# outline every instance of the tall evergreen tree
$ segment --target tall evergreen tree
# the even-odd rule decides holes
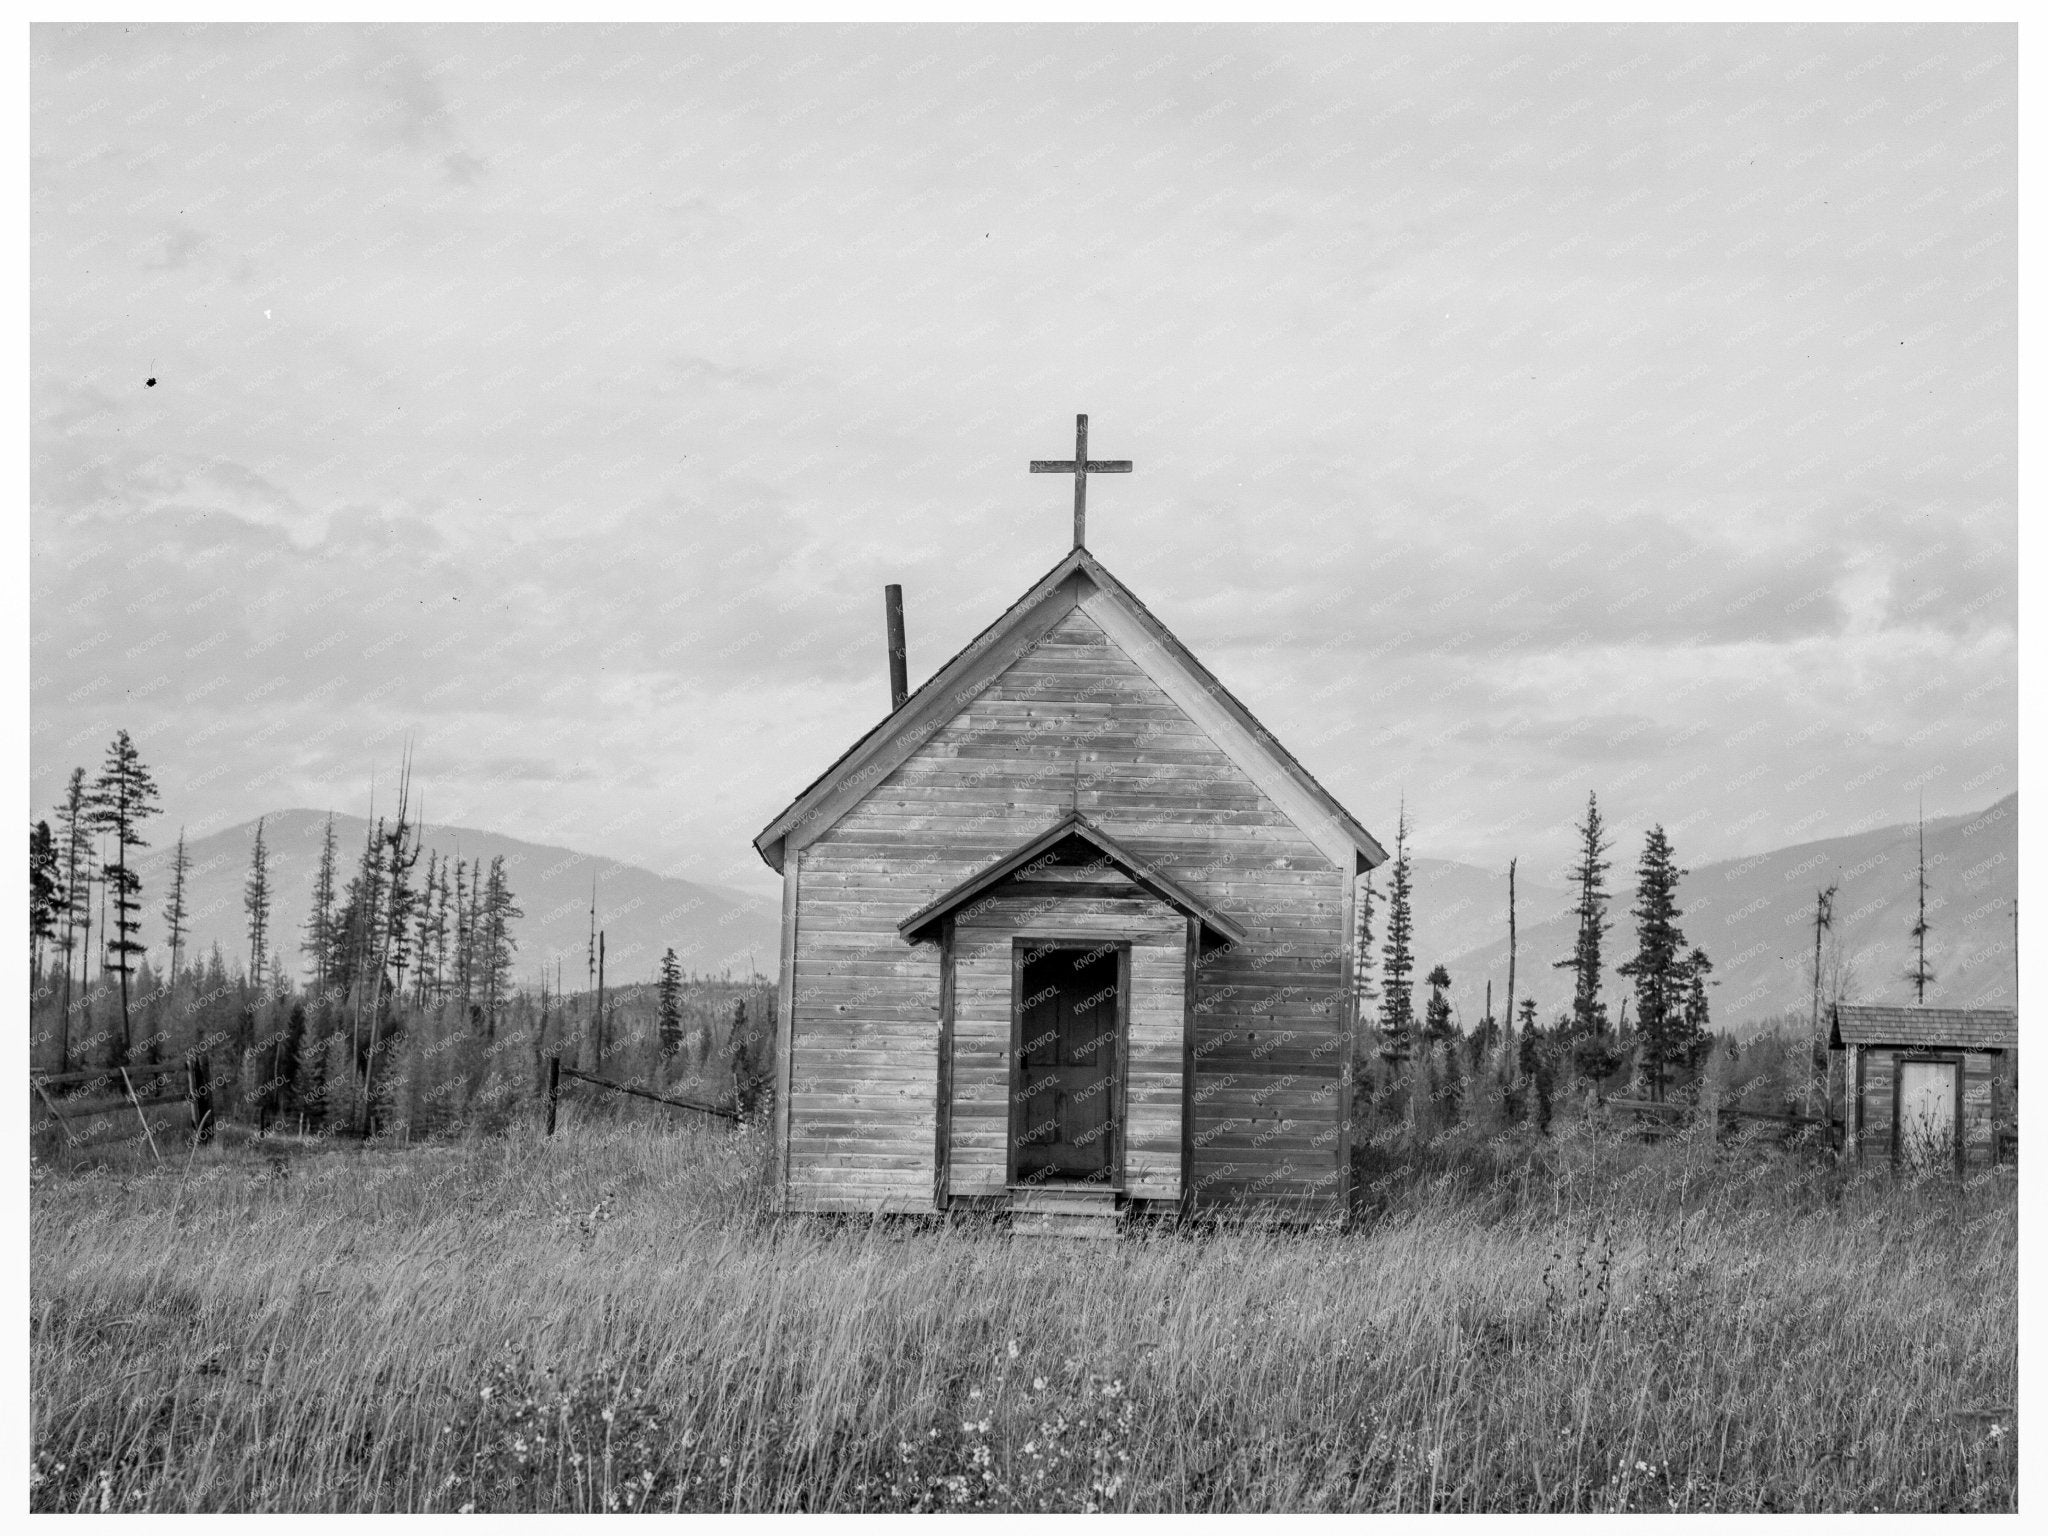
[[[39,820],[31,827],[29,843],[29,945],[33,979],[40,983],[43,967],[44,946],[56,937],[56,921],[62,893],[59,877],[59,862],[55,840],[47,820]]]
[[[172,861],[170,892],[162,912],[167,931],[167,940],[170,951],[170,985],[175,987],[180,971],[184,947],[189,935],[186,884],[190,861],[186,849],[185,829],[181,826]]]
[[[1424,979],[1432,991],[1425,1005],[1424,1038],[1432,1044],[1449,1043],[1457,1033],[1452,1021],[1452,1010],[1443,990],[1451,984],[1451,978],[1444,964],[1438,962]]]
[[[393,998],[402,997],[412,910],[417,897],[410,877],[420,855],[416,823],[410,817],[410,749],[400,773],[398,806],[394,827],[383,836],[380,854],[385,896],[381,936],[371,986],[368,1048],[365,1060],[365,1085],[375,1082],[384,1008],[384,985],[389,973]],[[371,1132],[376,1094],[365,1090],[361,1132],[366,1138]]]
[[[658,1032],[661,1058],[665,1061],[670,1060],[681,1050],[683,1025],[680,969],[675,950],[671,946],[665,952],[661,962],[657,998]]]
[[[480,973],[484,982],[487,1036],[494,1036],[497,1011],[508,990],[516,942],[511,935],[510,921],[525,914],[515,904],[505,876],[503,856],[493,856],[482,900],[482,961]]]
[[[267,849],[264,836],[265,818],[259,817],[252,846],[250,870],[245,883],[243,898],[250,944],[250,979],[252,987],[260,993],[263,984],[266,942],[268,938],[271,901]]]
[[[326,818],[322,847],[301,951],[311,960],[316,998],[328,991],[330,966],[334,952],[334,909],[336,897],[336,840],[332,812]]]
[[[1636,953],[1617,968],[1620,975],[1633,978],[1636,1009],[1636,1036],[1640,1044],[1643,1074],[1653,1100],[1662,1100],[1674,1070],[1690,1061],[1691,1052],[1684,1012],[1686,996],[1686,938],[1677,921],[1682,914],[1676,900],[1678,883],[1686,872],[1676,865],[1673,850],[1660,824],[1649,830],[1637,868],[1637,889],[1631,913],[1636,920]]]
[[[1682,963],[1683,999],[1681,1007],[1683,1026],[1681,1043],[1688,1066],[1698,1068],[1712,1044],[1706,976],[1714,969],[1704,949],[1694,947]]]
[[[1404,807],[1397,822],[1397,845],[1388,899],[1387,938],[1383,951],[1383,977],[1380,1003],[1381,1055],[1387,1062],[1398,1065],[1407,1061],[1412,1053],[1414,1026],[1412,1002],[1412,952],[1411,867],[1406,847],[1407,824]]]
[[[64,901],[58,947],[63,956],[64,972],[59,1027],[59,1072],[68,1070],[74,958],[83,973],[85,937],[89,937],[91,883],[94,875],[93,832],[90,798],[82,766],[73,769],[64,798],[57,807],[57,836],[63,867]],[[80,936],[81,924],[88,928],[88,936]]]
[[[1927,886],[1923,812],[1918,837],[1917,912],[1916,921],[1910,932],[1915,946],[1915,962],[1903,977],[1914,986],[1916,1007],[1923,1005],[1926,986],[1936,979],[1926,959],[1926,940],[1930,929],[1927,919]]]
[[[1518,858],[1511,858],[1508,871],[1508,944],[1507,994],[1503,1013],[1511,1033],[1517,1009],[1516,982],[1517,951],[1516,876]]]
[[[454,986],[466,1019],[471,1002],[474,949],[471,934],[473,919],[473,906],[467,888],[467,863],[457,858],[454,893],[455,908],[453,928],[454,958]]]
[[[367,999],[378,960],[380,923],[384,909],[384,872],[378,848],[386,825],[379,817],[370,829],[355,872],[345,888],[334,930],[334,954],[329,967],[330,982],[339,993]],[[360,1049],[360,1015],[352,1014],[350,1048]]]
[[[1603,938],[1608,929],[1605,875],[1611,866],[1605,857],[1611,846],[1598,810],[1596,796],[1590,794],[1585,820],[1575,827],[1580,839],[1580,855],[1566,878],[1576,894],[1571,911],[1577,922],[1573,954],[1555,963],[1555,968],[1573,971],[1574,991],[1571,1007],[1571,1028],[1575,1037],[1604,1042],[1609,1023],[1604,1002],[1600,1000]]]
[[[159,813],[157,788],[126,731],[118,731],[99,775],[94,782],[91,798],[94,825],[113,836],[114,857],[104,876],[115,906],[111,942],[103,931],[103,942],[119,980],[122,1026],[122,1052],[124,1059],[133,1042],[129,990],[135,960],[145,948],[138,940],[141,884],[130,859],[131,851],[149,846],[139,833],[147,818]]]
[[[1370,976],[1370,960],[1373,937],[1373,910],[1375,895],[1372,883],[1372,872],[1368,869],[1358,894],[1358,924],[1354,947],[1356,986],[1355,1025],[1363,1025],[1370,1016],[1370,1005],[1377,995]]]
[[[439,883],[434,930],[434,985],[433,1000],[437,1003],[444,1003],[448,994],[450,981],[449,960],[449,942],[451,934],[450,913],[450,886],[448,865],[445,859],[440,862],[438,879]]]
[[[413,871],[421,854],[417,823],[408,816],[409,769],[401,778],[399,806],[396,823],[383,839],[384,904],[383,939],[379,968],[379,986],[385,969],[390,969],[395,994],[402,992],[405,973],[410,963],[411,923],[420,896],[413,883]]]
[[[413,999],[415,1006],[426,1007],[431,991],[437,869],[437,856],[431,849],[428,853],[428,869],[420,891],[414,937],[416,967]]]

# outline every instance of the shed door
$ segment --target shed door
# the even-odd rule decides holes
[[[1011,1117],[1015,1178],[1020,1182],[1107,1179],[1114,1166],[1115,1076],[1120,994],[1118,945],[1097,945],[1087,948],[1028,949],[1018,971],[1018,1034]]]
[[[1909,1061],[1899,1063],[1897,1082],[1900,1156],[1915,1165],[1955,1160],[1955,1110],[1958,1064],[1952,1061]]]

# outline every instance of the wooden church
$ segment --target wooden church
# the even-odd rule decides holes
[[[1128,461],[1089,461],[1082,416],[1074,459],[1030,466],[1075,477],[1075,547],[915,692],[906,692],[898,588],[888,590],[893,709],[761,831],[754,845],[783,881],[774,1140],[778,1189],[785,1210],[925,1212],[974,1208],[1010,1210],[1023,1228],[1107,1234],[1124,1214],[1244,1210],[1309,1221],[1343,1216],[1349,1169],[1350,998],[1357,877],[1385,860],[1384,849],[1084,545],[1087,475],[1129,471]]]

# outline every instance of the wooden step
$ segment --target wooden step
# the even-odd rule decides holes
[[[1077,1213],[1115,1212],[1116,1208],[1116,1190],[1102,1186],[1084,1185],[1035,1185],[1012,1187],[1010,1191],[1010,1209],[1015,1212]]]
[[[1120,1233],[1122,1213],[1118,1207],[1116,1190],[1098,1185],[1072,1185],[1046,1184],[1014,1187],[1010,1191],[1011,1231],[1015,1236],[1096,1239],[1115,1239]]]
[[[1084,1215],[1067,1215],[1033,1212],[1023,1212],[1012,1216],[1011,1232],[1014,1237],[1116,1240],[1120,1234],[1120,1225],[1113,1212]]]

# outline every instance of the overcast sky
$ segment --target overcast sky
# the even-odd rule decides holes
[[[360,810],[411,734],[428,817],[591,850],[688,877],[764,887],[749,838],[887,708],[881,585],[903,583],[915,685],[1058,559],[1070,543],[1071,491],[1026,462],[1071,454],[1074,413],[1091,413],[1091,451],[1137,469],[1091,486],[1089,546],[1386,842],[1404,794],[1423,854],[1558,867],[1589,788],[1629,845],[1661,819],[1687,864],[1989,801],[2016,787],[2015,39],[2011,28],[123,28],[39,28],[32,37],[32,815],[127,727],[165,792],[158,842],[292,804]]]

